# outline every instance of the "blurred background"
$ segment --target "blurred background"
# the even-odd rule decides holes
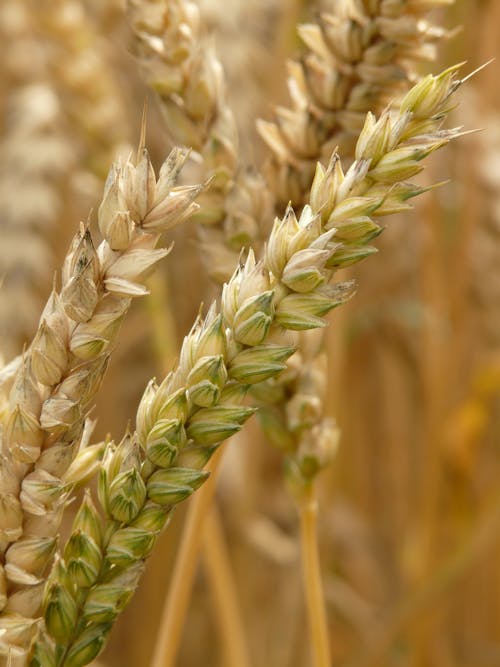
[[[351,272],[359,284],[355,298],[332,315],[327,334],[329,365],[329,413],[337,419],[342,435],[337,459],[321,480],[320,546],[335,667],[500,667],[500,218],[500,64],[497,59],[462,89],[452,124],[482,131],[460,139],[433,158],[421,182],[450,182],[420,198],[413,213],[388,221],[376,255]],[[171,146],[153,96],[147,91],[130,48],[131,37],[120,0],[2,0],[0,14],[0,352],[7,361],[29,341],[74,227],[96,207],[111,160],[137,142],[143,105],[149,99],[147,145],[158,164]],[[282,481],[282,458],[265,442],[254,420],[228,447],[217,496],[253,667],[308,667],[310,657],[301,584],[296,511]],[[152,296],[135,306],[122,332],[95,414],[98,418],[96,437],[121,435],[150,376],[162,377],[175,359],[179,344],[207,296],[207,280],[196,252],[196,231],[187,224],[172,233],[176,248],[151,282]],[[227,73],[229,96],[238,121],[243,159],[260,165],[267,154],[255,131],[255,118],[270,117],[273,105],[286,100],[285,60],[298,52],[295,24],[314,15],[316,3],[296,0],[200,0],[203,14]],[[181,507],[161,539],[133,602],[119,621],[99,666],[130,667],[148,665],[187,508]],[[464,60],[466,73],[500,54],[500,3],[496,0],[457,0],[436,19],[452,31],[432,71]],[[215,610],[213,582],[202,556],[183,638],[178,667],[239,667],[224,663],[224,633]]]

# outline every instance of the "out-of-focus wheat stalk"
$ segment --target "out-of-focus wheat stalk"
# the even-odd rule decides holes
[[[256,262],[252,251],[222,290],[220,313],[214,304],[204,320],[198,320],[183,344],[178,366],[159,386],[151,382],[138,409],[135,434],[127,434],[118,447],[109,445],[100,480],[100,501],[106,516],[105,528],[88,498],[81,508],[73,534],[53,571],[46,595],[45,614],[46,628],[56,645],[47,638],[37,644],[35,664],[44,665],[58,655],[59,665],[82,666],[98,655],[118,613],[123,609],[134,590],[146,559],[172,508],[196,490],[206,478],[203,467],[222,441],[239,430],[255,410],[241,404],[249,384],[256,384],[281,372],[292,349],[282,331],[324,327],[324,314],[347,299],[353,287],[349,284],[328,285],[345,244],[355,234],[358,243],[378,226],[372,218],[399,210],[404,200],[422,191],[406,181],[423,169],[419,162],[459,133],[455,130],[439,129],[452,103],[450,98],[458,85],[453,67],[436,77],[428,76],[409,92],[396,115],[387,112],[377,121],[369,114],[356,148],[356,160],[344,176],[336,155],[315,190],[324,193],[324,205],[318,215],[307,206],[298,221],[291,209],[274,223],[263,261]],[[159,645],[155,659],[160,659],[166,647]]]
[[[235,596],[236,586],[233,580],[231,560],[222,531],[222,522],[216,507],[213,504],[204,527],[204,561],[205,567],[210,573],[209,580],[211,585],[220,633],[222,637],[225,650],[225,659],[227,667],[234,665],[241,667],[250,667],[251,663],[248,648],[248,641],[244,633],[245,625],[242,619],[237,597]]]
[[[146,151],[141,147],[136,161],[116,162],[110,173],[98,215],[100,231],[104,239],[96,250],[86,225],[75,236],[64,263],[60,292],[55,286],[42,315],[34,340],[22,357],[19,369],[12,380],[2,432],[2,457],[0,471],[3,489],[1,522],[2,573],[5,589],[0,627],[4,631],[0,639],[4,652],[9,647],[23,660],[36,633],[45,577],[57,545],[57,535],[63,510],[74,483],[93,473],[102,447],[86,448],[89,434],[84,427],[103,376],[122,321],[133,298],[147,294],[147,289],[139,283],[170,250],[155,248],[161,232],[184,220],[197,208],[194,200],[201,187],[173,187],[187,154],[175,149],[163,164],[157,180]]]
[[[206,482],[192,499],[190,503],[182,536],[167,596],[164,603],[159,625],[159,632],[153,660],[153,667],[164,667],[175,663],[186,617],[201,546],[203,541],[205,523],[214,499],[220,464],[224,453],[224,444],[214,454],[205,467],[205,471],[210,475]]]
[[[45,297],[44,289],[50,285],[51,278],[49,268],[52,263],[54,246],[51,240],[56,236],[56,227],[61,215],[62,201],[61,187],[75,162],[64,126],[63,113],[55,88],[47,72],[47,54],[42,42],[34,34],[33,21],[24,2],[5,2],[0,9],[0,24],[3,90],[1,110],[3,118],[0,146],[0,214],[2,229],[2,243],[0,247],[1,304],[0,315],[1,350],[8,357],[14,355],[33,332],[33,324]]]

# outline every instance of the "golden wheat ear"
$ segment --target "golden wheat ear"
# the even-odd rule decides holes
[[[54,288],[42,314],[34,339],[19,361],[15,372],[6,371],[10,385],[1,438],[0,476],[2,483],[2,576],[5,598],[0,617],[1,647],[15,646],[18,653],[26,655],[38,628],[44,583],[57,546],[57,539],[63,511],[74,483],[91,472],[102,453],[102,447],[86,448],[89,436],[85,425],[101,383],[122,322],[134,298],[149,293],[142,281],[168,253],[168,249],[156,248],[161,233],[189,217],[197,207],[195,200],[203,186],[175,187],[175,180],[186,159],[186,151],[173,149],[156,177],[146,150],[142,147],[136,160],[118,161],[110,171],[98,213],[98,222],[103,241],[96,248],[87,225],[82,224],[72,242],[61,273],[61,289]],[[72,466],[80,449],[83,453]]]
[[[388,103],[400,97],[416,79],[416,65],[420,60],[434,60],[437,44],[447,36],[446,31],[428,20],[429,11],[444,5],[453,4],[453,0],[434,0],[408,3],[404,0],[388,3],[382,1],[338,2],[329,0],[321,4],[322,12],[316,22],[299,25],[299,35],[306,49],[301,59],[290,63],[288,82],[291,100],[291,107],[278,107],[273,121],[258,121],[258,131],[273,155],[268,171],[269,182],[282,207],[291,199],[296,206],[307,203],[317,160],[326,161],[335,145],[345,159],[351,154],[368,112],[380,113]]]
[[[192,219],[200,224],[201,257],[210,276],[220,284],[229,279],[242,247],[252,247],[258,252],[273,215],[274,199],[262,176],[255,170],[242,167],[238,146],[238,134],[233,113],[228,103],[223,69],[216,55],[213,40],[203,34],[199,7],[186,0],[155,3],[155,12],[147,3],[130,0],[127,5],[129,19],[134,33],[134,47],[145,78],[151,88],[156,92],[167,131],[177,144],[191,147],[203,180],[210,176],[210,186],[199,197],[200,208]]]

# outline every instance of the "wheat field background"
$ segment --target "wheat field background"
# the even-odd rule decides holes
[[[318,477],[318,540],[332,667],[500,667],[500,247],[500,5],[498,0],[457,0],[432,12],[432,22],[448,31],[438,42],[436,60],[416,65],[420,78],[465,60],[464,75],[497,57],[459,90],[448,126],[481,131],[459,138],[429,158],[425,171],[416,178],[421,187],[447,182],[417,198],[413,209],[383,220],[377,255],[341,271],[341,278],[356,280],[356,295],[328,316],[323,355],[317,362],[314,339],[308,339],[300,363],[318,369],[322,415],[336,420],[340,433],[335,455]],[[2,0],[0,14],[0,352],[6,363],[26,349],[36,332],[40,313],[78,224],[94,210],[91,227],[97,235],[95,218],[110,162],[137,145],[146,101],[146,144],[156,170],[174,145],[161,106],[142,70],[129,14],[119,0]],[[282,453],[269,445],[255,416],[227,443],[217,476],[213,515],[207,511],[188,609],[179,636],[178,667],[314,667],[301,574],[300,521],[284,475]],[[212,274],[224,264],[218,255],[206,262],[195,219],[168,231],[175,247],[147,282],[150,294],[133,302],[91,414],[97,421],[91,441],[120,438],[132,421],[145,386],[152,377],[162,378],[177,360],[182,341],[204,303],[204,313],[219,289]],[[227,79],[227,97],[239,135],[237,161],[264,169],[271,153],[255,127],[258,117],[271,122],[276,105],[287,105],[287,61],[305,49],[296,32],[296,24],[316,21],[319,9],[340,11],[342,2],[199,0],[203,30],[210,34]],[[162,613],[193,496],[178,508],[156,545],[134,597],[115,626],[105,651],[92,663],[97,667],[145,667],[152,664]],[[202,182],[195,158],[183,169],[182,185]],[[79,500],[66,511],[60,535],[67,540]],[[235,664],[234,639],[241,631],[245,663]],[[203,212],[214,202],[200,199]]]

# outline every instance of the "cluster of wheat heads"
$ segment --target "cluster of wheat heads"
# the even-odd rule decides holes
[[[317,21],[298,28],[307,48],[300,61],[290,63],[289,87],[292,100],[292,109],[278,108],[276,123],[260,122],[258,127],[272,150],[272,159],[263,173],[247,172],[243,161],[238,159],[233,113],[228,104],[221,64],[215,57],[212,45],[200,27],[200,16],[196,3],[181,1],[152,3],[129,2],[129,13],[136,37],[136,49],[150,86],[157,92],[168,131],[178,143],[188,141],[196,146],[206,171],[216,174],[214,185],[205,195],[205,212],[199,215],[202,256],[213,279],[221,281],[228,276],[242,245],[248,243],[256,250],[268,237],[269,208],[274,205],[277,216],[281,214],[287,197],[300,207],[310,198],[317,210],[326,204],[321,189],[325,171],[315,165],[315,157],[329,155],[335,145],[340,145],[344,159],[354,160],[355,143],[369,110],[379,113],[417,78],[416,62],[434,56],[434,45],[445,33],[425,19],[430,8],[443,3],[326,3]],[[250,390],[260,404],[259,417],[267,436],[287,457],[287,478],[294,495],[299,496],[305,517],[311,513],[314,476],[330,462],[338,432],[334,422],[324,414],[325,361],[321,336],[304,332],[286,372]],[[191,580],[194,574],[192,554],[197,550],[202,519],[210,503],[203,493],[192,507],[191,543],[184,542],[179,557],[174,582]],[[336,258],[337,268],[354,264],[376,251],[367,242],[379,232],[375,227],[343,239],[343,250]],[[177,636],[188,587],[186,583],[178,593],[175,583],[166,609],[165,651],[174,654],[172,634]],[[182,35],[182,50],[174,49],[173,33]],[[407,205],[400,201],[400,212]]]
[[[394,109],[388,108],[378,117],[359,111],[365,120],[355,144],[352,164],[344,170],[336,150],[326,165],[317,164],[306,204],[299,215],[290,207],[272,223],[263,251],[248,249],[205,317],[200,317],[183,343],[177,367],[158,385],[152,380],[144,394],[133,427],[121,440],[89,445],[92,429],[88,419],[120,327],[132,299],[148,292],[140,281],[169,250],[155,248],[161,232],[191,216],[212,224],[220,222],[199,186],[173,187],[187,154],[175,149],[156,177],[147,153],[141,146],[137,157],[117,163],[110,172],[97,218],[103,240],[96,248],[87,224],[76,234],[32,342],[2,374],[2,583],[1,644],[6,659],[13,664],[72,666],[89,664],[102,650],[115,620],[133,594],[150,553],[173,508],[199,488],[208,476],[203,468],[222,442],[238,431],[267,395],[253,392],[281,373],[300,340],[289,334],[325,327],[325,315],[352,295],[352,282],[330,283],[336,270],[373,252],[365,246],[381,232],[379,218],[408,208],[407,201],[424,190],[411,182],[426,157],[459,133],[441,128],[459,83],[454,67],[435,77],[424,77]],[[325,421],[323,433],[316,430],[295,455],[289,478],[300,496],[310,480],[332,457],[336,439],[335,430]],[[98,501],[87,493],[76,516],[69,539],[61,545],[57,539],[61,517],[76,484],[86,484],[99,467]],[[365,16],[398,16],[405,3],[345,3],[364,26]],[[239,180],[234,163],[216,172],[211,191],[224,208],[229,189]],[[206,109],[207,91],[195,87],[190,98],[196,116]],[[317,637],[314,641],[317,665],[328,665],[327,651]],[[231,144],[210,139],[216,158],[221,145],[232,160],[238,154]],[[182,141],[203,152],[204,141],[192,134]],[[416,13],[438,3],[414,2],[409,9]],[[171,3],[173,13],[184,11],[184,3]],[[152,21],[156,20],[155,3],[149,3]]]
[[[247,386],[277,374],[294,349],[279,342],[283,329],[300,330],[325,325],[321,316],[344,301],[351,286],[341,283],[329,288],[324,284],[341,246],[335,239],[338,228],[346,232],[375,225],[370,216],[387,213],[401,199],[417,193],[402,181],[419,171],[421,159],[453,137],[453,131],[437,130],[455,84],[452,71],[426,80],[404,100],[399,114],[393,119],[388,112],[376,124],[368,121],[358,143],[358,159],[343,176],[337,157],[323,176],[328,199],[319,215],[308,206],[298,221],[291,210],[274,225],[264,259],[256,263],[252,253],[223,289],[220,314],[214,306],[203,321],[198,322],[183,344],[179,366],[159,387],[150,384],[139,407],[134,435],[127,434],[118,447],[108,444],[100,484],[100,500],[108,518],[104,532],[89,500],[85,502],[75,522],[75,530],[51,574],[45,600],[46,631],[56,643],[37,641],[35,664],[85,664],[98,654],[117,614],[135,588],[141,567],[172,507],[192,493],[205,479],[203,467],[217,445],[238,429],[254,410],[240,404]],[[39,465],[34,473],[25,474],[39,458],[44,431],[56,438],[57,458],[48,444],[43,450],[44,459],[61,459],[60,449],[71,452],[80,435],[82,416],[98,381],[88,369],[68,371],[68,347],[58,330],[68,317],[75,324],[70,338],[69,353],[84,347],[101,368],[103,349],[116,331],[123,307],[116,318],[96,312],[99,295],[95,280],[102,279],[101,289],[116,292],[122,300],[142,292],[133,281],[159,258],[143,236],[128,256],[129,238],[116,249],[105,247],[101,253],[121,252],[119,258],[100,266],[84,230],[70,253],[62,293],[52,298],[30,353],[25,354],[10,399],[15,406],[9,413],[4,437],[13,465],[3,470],[22,494],[28,478],[37,491],[18,500],[13,492],[9,494],[10,514],[21,517],[25,497],[44,516],[52,505],[64,503],[62,481]],[[166,216],[155,196],[155,183],[145,159],[132,169],[135,187],[149,181],[152,199],[132,188],[131,210],[112,213],[108,222],[109,201],[118,196],[117,172],[113,172],[101,211],[102,227],[128,229],[134,216],[144,227],[161,228],[170,207],[175,206],[176,219],[192,204],[193,190],[165,198]],[[37,585],[25,575],[38,576],[55,549],[52,536],[38,537],[34,526],[23,540],[15,524],[10,531],[12,546],[6,549],[6,577],[12,576],[12,583]],[[21,611],[6,605],[5,629],[16,636],[33,628],[33,620],[20,620]],[[74,383],[88,387],[80,406],[68,389]],[[48,385],[50,394],[43,402],[40,387]],[[115,271],[120,261],[133,275]],[[19,459],[22,471],[18,478],[12,474]],[[147,253],[146,261],[133,262]],[[40,602],[30,600],[30,610]]]

